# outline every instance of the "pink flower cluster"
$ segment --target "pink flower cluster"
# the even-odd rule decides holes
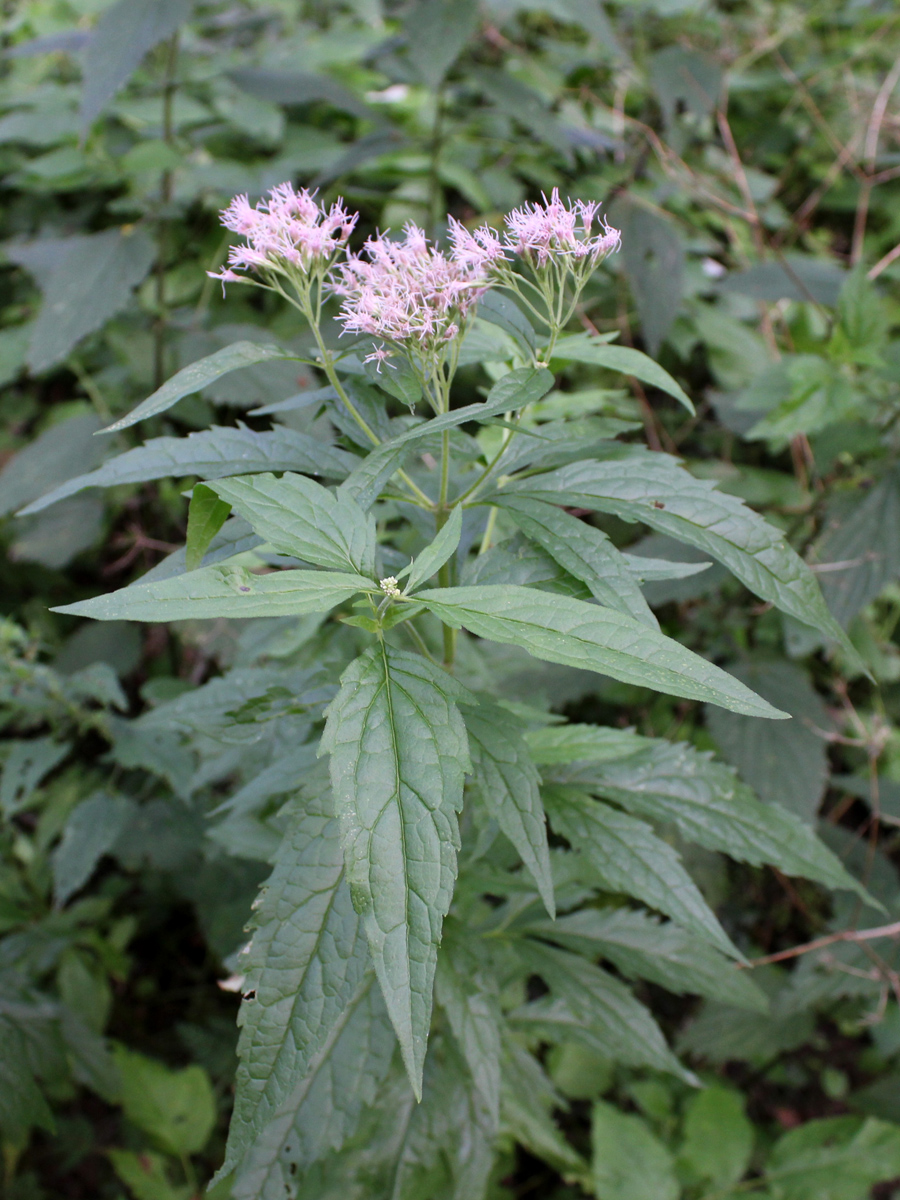
[[[455,251],[449,256],[431,246],[422,230],[411,224],[406,224],[403,240],[391,241],[383,237],[371,238],[365,243],[363,255],[351,256],[340,267],[332,289],[342,298],[341,317],[345,331],[368,334],[390,343],[417,342],[423,347],[434,347],[451,340],[459,332],[460,324],[489,283],[482,269],[484,263],[471,261]],[[371,354],[367,360],[381,362],[391,354],[382,347]]]
[[[222,223],[226,228],[243,236],[247,244],[231,246],[227,268],[219,273],[207,272],[213,277],[232,282],[241,279],[236,270],[283,271],[290,266],[307,272],[313,264],[329,264],[335,253],[346,245],[358,219],[358,214],[349,214],[340,200],[327,210],[316,201],[315,194],[303,189],[297,191],[287,182],[270,190],[267,198],[252,206],[246,195],[237,195],[222,213]]]
[[[505,245],[522,257],[535,260],[542,267],[554,253],[580,260],[589,260],[592,267],[620,246],[620,233],[603,221],[597,233],[592,230],[600,207],[598,203],[578,201],[568,205],[560,199],[558,188],[553,188],[549,202],[544,195],[542,204],[526,204],[508,214],[505,219],[507,230]]]

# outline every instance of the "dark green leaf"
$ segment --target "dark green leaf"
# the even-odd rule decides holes
[[[609,1103],[598,1101],[593,1107],[591,1128],[592,1138],[592,1174],[596,1197],[605,1200],[680,1200],[681,1188],[675,1173],[675,1164],[670,1152],[656,1137],[642,1118],[636,1115],[623,1113]]]
[[[127,797],[100,792],[78,804],[71,813],[65,826],[61,842],[54,852],[52,861],[55,899],[58,905],[63,905],[87,882],[102,857],[111,850],[133,816],[135,809],[134,802]]]
[[[578,334],[563,339],[557,343],[553,351],[553,358],[590,364],[632,376],[674,397],[693,415],[694,411],[693,403],[678,383],[671,375],[646,355],[631,348],[608,344],[588,334]]]
[[[194,487],[189,508],[186,536],[185,563],[187,570],[191,571],[200,566],[212,540],[222,527],[230,514],[230,505],[220,499],[214,491],[202,484],[198,484]]]
[[[7,751],[0,780],[0,807],[6,817],[10,817],[26,805],[31,795],[41,782],[62,760],[70,750],[70,743],[60,742],[50,737],[40,737],[24,740],[16,740],[7,743]]]
[[[403,22],[409,56],[419,76],[428,88],[437,89],[478,24],[478,0],[417,0]]]
[[[431,544],[419,554],[410,567],[406,591],[411,592],[436,574],[440,569],[456,552],[462,533],[462,509],[457,505],[450,513],[445,523]]]
[[[105,447],[92,436],[101,427],[101,420],[94,414],[82,414],[53,425],[10,459],[0,472],[0,515],[5,515],[23,506],[42,494],[50,486],[57,485],[82,470],[93,468],[103,457]]]

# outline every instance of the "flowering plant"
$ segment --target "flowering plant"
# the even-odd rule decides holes
[[[785,810],[761,804],[727,769],[688,745],[564,721],[549,711],[555,681],[602,677],[767,719],[786,716],[722,670],[661,631],[641,584],[703,569],[624,551],[581,511],[641,523],[717,558],[762,599],[852,650],[823,603],[815,578],[777,531],[736,499],[630,438],[634,425],[567,407],[561,386],[573,368],[627,372],[690,407],[690,399],[659,364],[605,335],[568,332],[591,275],[619,243],[593,204],[544,198],[508,214],[502,231],[450,222],[448,249],[432,246],[417,227],[350,249],[357,216],[284,184],[255,206],[238,196],[222,218],[242,238],[218,278],[275,291],[302,314],[310,353],[241,342],[187,367],[112,428],[153,417],[228,371],[274,359],[300,360],[325,381],[274,408],[306,416],[306,427],[215,428],[179,441],[156,438],[44,496],[32,509],[84,488],[137,477],[161,456],[202,479],[192,490],[185,546],[128,588],[59,610],[102,620],[262,620],[254,665],[214,682],[230,697],[219,722],[201,732],[231,749],[207,769],[232,792],[210,815],[213,837],[272,862],[248,944],[233,966],[244,993],[235,1109],[223,1171],[236,1197],[485,1197],[497,1155],[514,1140],[588,1186],[586,1163],[549,1120],[557,1098],[541,1067],[542,1046],[578,1041],[613,1061],[665,1071],[694,1083],[624,979],[641,978],[754,1008],[765,1000],[731,964],[742,956],[658,826],[676,827],[682,839],[835,886],[858,886],[809,828]],[[463,364],[493,383],[484,399],[454,406]],[[535,687],[522,684],[530,657],[564,670]],[[251,741],[258,749],[244,761],[230,751]]]

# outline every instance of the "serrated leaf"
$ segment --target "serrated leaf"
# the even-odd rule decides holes
[[[600,909],[586,908],[558,918],[555,922],[543,921],[529,923],[527,930],[589,957],[600,956],[611,961],[626,977],[646,979],[676,994],[701,995],[740,1007],[766,1013],[768,1000],[751,980],[748,972],[741,970],[707,942],[695,937],[673,922],[662,923],[646,912],[626,908]]]
[[[808,625],[813,625],[855,655],[844,634],[827,609],[814,575],[787,542],[782,532],[767,523],[736,497],[716,490],[713,481],[696,479],[678,465],[678,460],[661,453],[647,453],[641,456],[571,464],[539,477],[510,483],[509,494],[524,495],[558,504],[607,511],[629,521],[639,521],[699,549],[719,560],[755,594]]]
[[[0,808],[6,817],[10,817],[26,805],[31,795],[41,782],[65,757],[71,747],[71,742],[58,742],[49,736],[29,739],[15,740],[8,744],[8,752],[4,761],[0,781]]]
[[[52,864],[55,902],[61,906],[87,882],[103,855],[111,850],[131,819],[135,811],[134,802],[125,796],[105,794],[101,792],[79,803],[72,811],[66,823],[61,841],[52,855]]]
[[[677,400],[693,415],[695,411],[692,401],[673,377],[649,357],[641,352],[627,347],[607,344],[588,334],[578,334],[563,339],[555,344],[552,358],[591,364],[632,376],[668,394]]]
[[[684,1138],[679,1154],[679,1160],[698,1178],[710,1181],[721,1189],[736,1184],[746,1172],[752,1154],[754,1142],[754,1130],[744,1111],[744,1102],[740,1093],[720,1085],[713,1085],[690,1097],[685,1107],[684,1124]]]
[[[454,701],[469,695],[449,677],[420,658],[379,644],[370,648],[343,673],[341,691],[329,708],[320,751],[329,753],[336,808],[341,823],[348,877],[355,906],[363,916],[375,967],[414,1090],[421,1096],[423,1066],[430,1022],[433,982],[442,922],[450,904],[457,867],[458,829],[464,774],[471,769],[464,724]]]
[[[43,432],[5,463],[0,474],[0,515],[4,516],[40,496],[49,485],[58,485],[80,470],[94,468],[103,457],[104,447],[92,436],[101,426],[101,420],[94,413],[84,413],[59,422]]]
[[[212,540],[222,527],[230,514],[230,505],[221,500],[217,494],[203,484],[199,484],[194,487],[189,507],[186,535],[185,564],[189,572],[200,566]]]
[[[631,754],[636,754],[647,747],[646,739],[636,736],[633,731],[601,726],[568,723],[562,725],[545,727],[528,731],[527,738],[529,752],[536,763],[549,765],[570,763],[582,761],[600,762],[608,760],[619,760]]]
[[[560,1105],[561,1099],[539,1063],[529,1052],[507,1035],[504,1039],[502,1065],[502,1127],[521,1145],[568,1177],[586,1182],[588,1175],[587,1165],[575,1149],[567,1142],[551,1116],[552,1110]]]
[[[600,1200],[669,1200],[678,1200],[682,1193],[675,1171],[674,1161],[669,1151],[639,1116],[622,1112],[609,1103],[597,1101],[593,1107],[591,1127],[592,1173],[595,1196]]]
[[[534,879],[545,906],[552,917],[556,914],[545,818],[539,789],[540,777],[533,763],[519,723],[509,712],[499,706],[483,700],[476,708],[466,708],[465,715],[474,774],[472,785],[478,792],[486,809],[512,843]]]
[[[57,612],[103,620],[163,621],[225,617],[235,618],[288,616],[327,611],[360,591],[377,591],[371,580],[340,572],[289,570],[257,575],[239,567],[209,566],[185,574],[145,584],[139,583],[104,596],[53,609]]]
[[[446,522],[430,545],[417,556],[410,568],[406,591],[411,592],[438,572],[457,550],[462,532],[462,508],[457,505],[450,513]]]
[[[409,56],[418,75],[428,88],[436,89],[476,28],[479,14],[477,0],[417,0],[405,19],[404,26]]]
[[[650,826],[591,798],[576,788],[550,787],[544,789],[543,796],[551,824],[590,865],[604,890],[632,895],[671,918],[696,936],[733,958],[741,957],[681,863],[678,854],[655,834]]]
[[[751,716],[778,717],[783,715],[719,669],[667,637],[625,614],[570,598],[523,587],[493,585],[480,587],[435,589],[419,592],[415,598],[453,628],[464,626],[476,635],[495,641],[519,645],[537,658],[598,672],[622,681],[693,699],[703,699]]]
[[[352,497],[364,508],[370,507],[384,484],[401,465],[415,442],[469,422],[480,422],[490,417],[522,408],[538,400],[553,387],[553,376],[545,368],[523,368],[509,372],[492,389],[483,403],[469,405],[426,421],[375,448],[360,466],[355,469],[341,485],[341,492]]]
[[[201,565],[210,566],[260,546],[263,539],[251,529],[248,523],[241,518],[236,517],[226,522],[210,543]],[[140,578],[139,583],[144,584],[167,579],[186,573],[186,548],[182,547],[164,558]]]
[[[236,1096],[222,1177],[237,1168],[243,1182],[276,1170],[274,1156],[297,1119],[304,1128],[312,1113],[300,1114],[315,1084],[314,1061],[320,1078],[334,1067],[336,1050],[358,1008],[368,1010],[368,954],[362,925],[351,901],[330,791],[326,786],[301,800],[296,806],[258,903],[254,932],[242,966],[245,972]],[[331,1104],[341,1106],[341,1095],[335,1095]],[[298,1161],[307,1160],[307,1146]]]
[[[626,194],[615,201],[608,214],[611,221],[621,232],[621,258],[626,276],[637,306],[643,338],[651,354],[656,354],[672,326],[682,302],[685,250],[676,225],[668,216],[637,198]]]
[[[374,574],[375,526],[374,516],[365,514],[353,500],[339,492],[335,495],[314,481],[293,473],[286,473],[280,478],[267,474],[218,480],[208,486],[238,511],[270,545],[284,553],[336,570],[350,569],[370,576]]]
[[[515,496],[505,497],[501,491],[497,498],[527,536],[535,540],[570,574],[586,583],[593,596],[602,603],[627,614],[654,629],[659,627],[626,560],[602,531],[555,506],[539,501]]]
[[[302,433],[286,428],[259,433],[244,427],[216,427],[209,430],[193,433],[184,438],[168,437],[154,439],[109,460],[96,470],[70,479],[27,506],[19,515],[37,512],[62,499],[90,487],[108,487],[165,478],[195,475],[208,480],[234,475],[270,471],[294,471],[343,479],[356,459],[347,453]]]
[[[89,126],[107,103],[130,77],[146,54],[163,40],[171,36],[189,17],[193,8],[193,0],[119,0],[102,13],[86,49],[84,60],[84,80],[81,109],[83,127]]]
[[[292,354],[272,344],[259,344],[247,341],[240,341],[224,348],[182,369],[150,396],[124,417],[107,427],[103,432],[110,433],[129,427],[140,421],[167,411],[184,397],[195,393],[222,376],[236,370],[269,360],[294,358]]]
[[[487,990],[470,961],[465,957],[460,946],[450,947],[444,945],[439,958],[435,983],[436,999],[446,1014],[451,1029],[487,1112],[492,1127],[496,1128],[499,1118],[501,1075],[500,1065],[502,1016],[497,998]]]

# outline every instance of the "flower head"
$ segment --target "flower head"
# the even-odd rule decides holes
[[[284,273],[293,269],[307,273],[316,265],[329,265],[336,252],[345,246],[357,222],[358,214],[348,213],[340,199],[327,210],[307,189],[296,190],[287,182],[271,189],[267,196],[253,207],[245,194],[236,196],[222,213],[222,224],[228,229],[243,236],[246,244],[231,246],[227,268],[221,272],[208,274],[225,282],[241,279],[235,271],[247,271]]]
[[[603,220],[596,235],[592,229],[599,209],[599,204],[580,201],[567,204],[560,199],[558,188],[554,188],[549,200],[544,195],[542,204],[528,203],[510,212],[505,219],[507,230],[505,246],[520,256],[542,266],[554,255],[578,260],[588,260],[591,267],[619,247],[620,234]]]

